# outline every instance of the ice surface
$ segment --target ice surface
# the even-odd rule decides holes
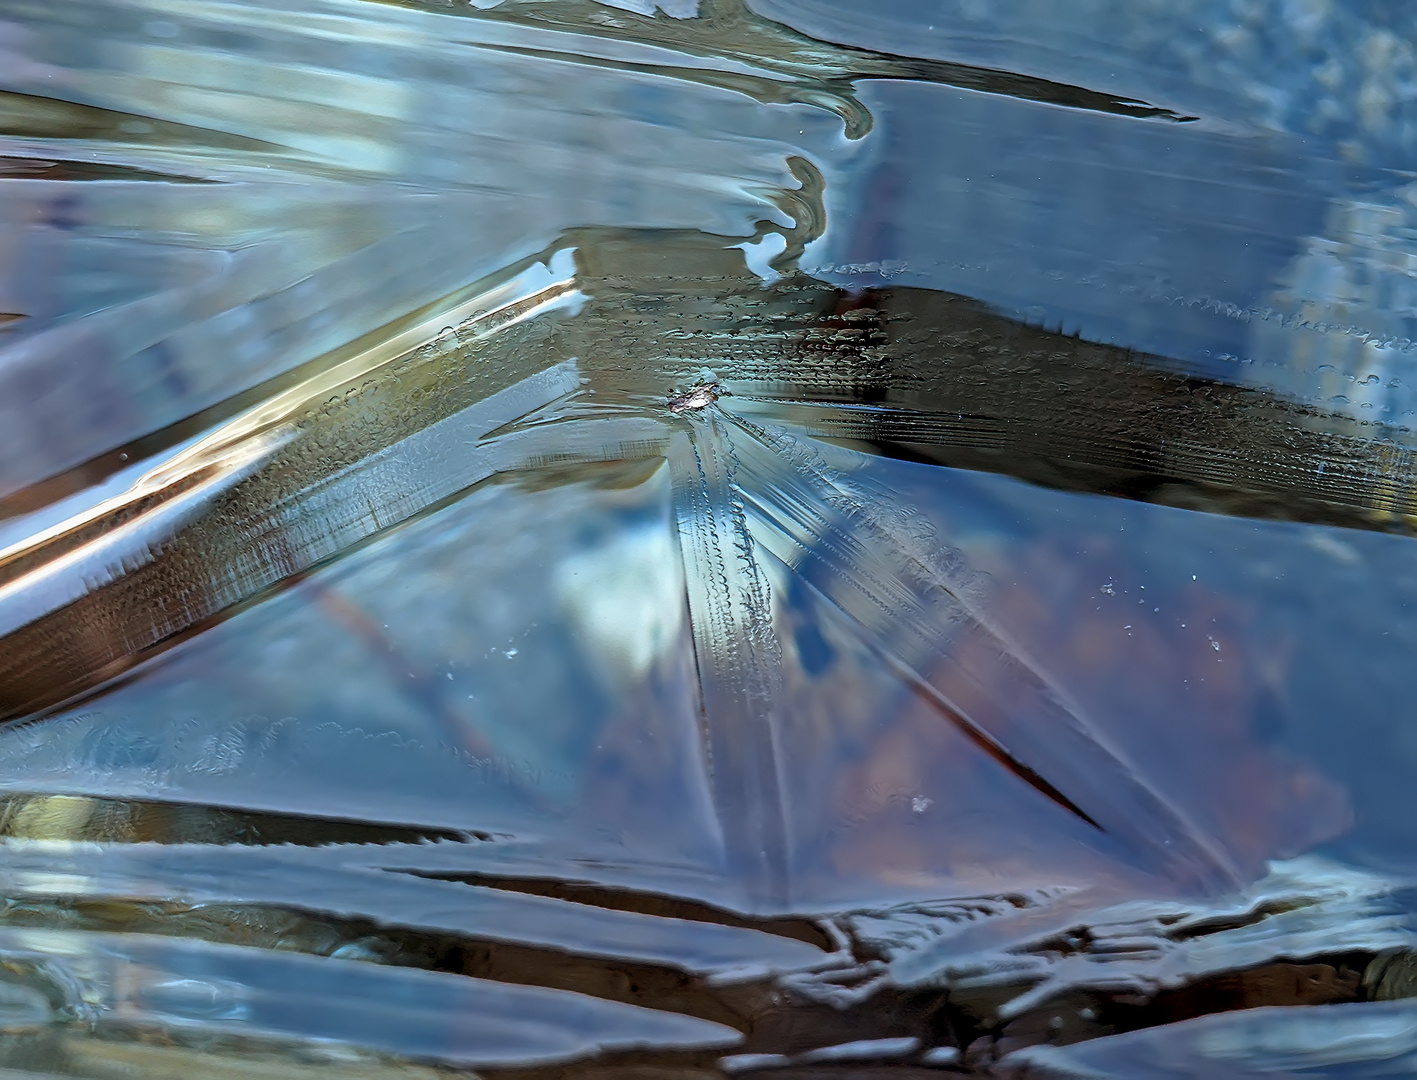
[[[1381,79],[1404,68],[1375,3],[1328,20],[1392,61],[1274,86],[1223,78],[1244,43],[1088,3],[1064,29],[963,4],[893,9],[851,29],[833,4],[327,3],[92,1],[75,6],[11,3],[0,18],[0,706],[0,1030],[0,1067],[48,1076],[193,1075],[250,1064],[270,1075],[421,1076],[434,1068],[714,1071],[961,1068],[1114,1075],[1156,1058],[1272,1073],[1405,1060],[1403,996],[1412,983],[1410,653],[1417,640],[1407,356],[1405,121]],[[1334,48],[1303,19],[1264,30],[1277,55]],[[1338,104],[1300,108],[1314,78]]]
[[[1029,1077],[1103,1078],[1133,1076],[1143,1068],[1149,1076],[1187,1078],[1220,1075],[1239,1078],[1274,1076],[1319,1076],[1342,1078],[1384,1077],[1409,1073],[1417,1059],[1417,1021],[1411,1001],[1281,1009],[1263,1008],[1193,1020],[1169,1027],[1128,1034],[1068,1048],[1038,1047],[1017,1052],[1005,1069]]]

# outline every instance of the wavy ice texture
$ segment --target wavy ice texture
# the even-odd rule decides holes
[[[815,109],[765,111],[729,92],[708,99],[679,82],[580,64],[574,80],[543,78],[548,61],[497,34],[485,42],[477,22],[368,4],[331,4],[296,17],[284,9],[244,5],[147,8],[118,3],[64,13],[44,5],[7,9],[5,27],[30,64],[5,71],[7,153],[134,165],[168,176],[219,182],[176,187],[124,180],[94,185],[25,180],[7,202],[9,258],[46,272],[7,276],[0,309],[25,316],[10,327],[0,360],[3,400],[27,404],[6,422],[0,490],[5,493],[169,425],[371,332],[545,246],[566,228],[588,224],[669,226],[748,234],[767,207],[756,191],[783,185],[785,148],[817,140],[829,157],[837,125]],[[588,139],[618,148],[593,167],[580,151]],[[123,262],[138,271],[106,286],[120,242]],[[574,41],[559,48],[574,67]]]
[[[872,280],[866,292],[803,276],[800,266],[840,259],[890,208],[866,176],[887,157],[864,104],[887,82],[1225,151],[1249,163],[1222,191],[1244,189],[1262,166],[1161,92],[1154,104],[1043,74],[831,44],[726,0],[694,5],[513,0],[448,9],[347,0],[303,5],[94,1],[80,5],[10,4],[0,22],[0,537],[0,792],[0,1026],[41,1032],[0,1048],[0,1066],[63,1075],[195,1075],[213,1063],[268,1062],[271,1075],[420,1076],[451,1067],[702,1071],[865,1064],[989,1066],[1028,1043],[1090,1039],[1203,1011],[1164,995],[1207,992],[1232,977],[1298,1007],[1404,993],[1413,944],[1402,876],[1292,856],[1358,823],[1365,841],[1405,837],[1369,773],[1403,765],[1321,742],[1335,707],[1366,732],[1407,688],[1350,685],[1405,645],[1376,641],[1370,609],[1416,594],[1404,545],[1417,518],[1410,433],[1366,426],[1358,412],[1174,373],[1186,363],[1050,333],[965,298]],[[1352,602],[1349,682],[1320,651],[1332,642],[1265,623],[1303,588],[1317,611]],[[1266,592],[1277,558],[1304,584]],[[1274,988],[1296,960],[1310,965],[1288,998]]]
[[[357,1043],[369,1057],[433,1057],[453,1067],[547,1063],[582,1057],[599,1050],[662,1045],[677,1049],[731,1046],[738,1036],[729,1028],[683,1016],[596,1000],[585,995],[487,982],[446,973],[226,945],[99,932],[77,933],[51,929],[0,931],[11,968],[10,987],[25,988],[36,1000],[29,1024],[43,1023],[66,1012],[119,1030],[127,1023],[160,1024],[195,1039],[224,1035],[237,1019],[250,1037],[308,1052],[323,1043]],[[78,979],[65,986],[40,958],[77,949],[85,956]],[[87,1052],[102,1061],[105,1049],[96,1046]],[[121,1064],[125,1056],[121,1050],[111,1055]]]
[[[870,118],[850,94],[854,77],[941,78],[987,90],[1143,115],[1164,111],[1073,87],[941,63],[927,66],[811,41],[728,3],[697,19],[609,18],[596,3],[509,3],[454,15],[358,2],[327,2],[294,14],[281,5],[110,3],[65,9],[21,4],[7,9],[0,40],[23,59],[0,74],[7,155],[75,163],[116,181],[125,169],[145,170],[150,179],[221,181],[175,191],[30,181],[8,234],[14,257],[55,272],[6,279],[0,311],[22,316],[0,358],[1,397],[30,405],[6,424],[4,494],[176,421],[314,358],[466,282],[540,249],[566,228],[583,225],[689,227],[749,235],[766,209],[758,192],[784,186],[783,150],[816,144],[820,157],[842,156],[823,104],[843,114],[854,135]],[[137,271],[113,282],[114,241],[136,227],[146,243],[123,245],[122,261]],[[589,139],[616,147],[615,155],[581,155]],[[542,77],[560,63],[576,70],[572,79]],[[743,95],[785,105],[800,109],[764,110]]]
[[[1140,1068],[1155,1077],[1191,1077],[1222,1074],[1238,1080],[1274,1076],[1320,1076],[1343,1080],[1400,1075],[1417,1066],[1417,1011],[1410,1001],[1289,1008],[1262,1008],[1189,1020],[1172,1026],[1117,1036],[1094,1043],[1063,1048],[1035,1047],[1015,1052],[1005,1067],[1031,1077],[1073,1080],[1106,1080],[1137,1075]]]
[[[1001,1019],[1015,1019],[1053,998],[1082,989],[1122,991],[1147,996],[1186,984],[1209,972],[1244,969],[1278,956],[1299,960],[1331,951],[1330,927],[1344,925],[1347,945],[1375,952],[1409,947],[1413,935],[1402,902],[1394,900],[1394,881],[1381,875],[1360,873],[1311,857],[1273,864],[1270,874],[1241,891],[1206,902],[1168,905],[1128,902],[1098,909],[1092,897],[1039,895],[1010,902],[966,901],[880,911],[848,918],[853,938],[873,945],[883,959],[860,970],[896,987],[932,984],[976,991],[995,986],[1014,990],[997,1008]],[[840,971],[798,979],[804,991],[838,997],[863,991],[839,989]],[[1083,910],[1088,911],[1085,929],[1077,922]]]
[[[1283,0],[1089,1],[1064,8],[1047,3],[902,2],[868,20],[839,0],[764,1],[758,10],[815,36],[888,51],[901,49],[1003,68],[1021,68],[1065,82],[1105,69],[1110,91],[1161,102],[1203,118],[1181,138],[1162,126],[1121,131],[1100,116],[1041,111],[1004,98],[953,93],[936,86],[896,84],[862,88],[867,106],[896,119],[862,188],[871,212],[854,220],[851,238],[811,267],[831,279],[860,287],[892,282],[965,293],[1031,323],[1164,355],[1174,370],[1269,389],[1291,400],[1393,427],[1412,428],[1417,408],[1405,371],[1413,356],[1410,164],[1417,135],[1417,109],[1408,91],[1417,63],[1413,10],[1381,0],[1296,5]]]

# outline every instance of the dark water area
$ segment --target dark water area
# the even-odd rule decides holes
[[[1412,724],[1417,612],[1414,280],[1417,17],[1384,0],[1112,0],[850,4],[840,0],[330,0],[296,6],[269,0],[4,0],[0,24],[0,1072],[18,1077],[658,1078],[1391,1076],[1417,1064],[1417,740]]]

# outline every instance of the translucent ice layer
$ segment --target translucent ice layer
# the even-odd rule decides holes
[[[840,1075],[846,1070],[1123,1075],[1153,1060],[1268,1072],[1402,1063],[1413,987],[1411,651],[1416,639],[1414,440],[1408,425],[1405,113],[1380,92],[1405,69],[1380,3],[1311,18],[1391,56],[1369,79],[1298,17],[1265,30],[1272,53],[1334,60],[1333,72],[1233,75],[1245,48],[1212,5],[1183,5],[1174,21],[1090,2],[1063,24],[949,3],[848,20],[836,4],[596,3],[93,3],[9,5],[0,21],[0,719],[0,1068],[36,1076],[370,1076]]]

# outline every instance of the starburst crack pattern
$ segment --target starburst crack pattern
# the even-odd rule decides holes
[[[807,898],[798,879],[806,850],[789,792],[800,703],[785,678],[786,655],[779,629],[789,596],[814,596],[889,693],[914,697],[1020,785],[1071,824],[1069,836],[1125,868],[1188,891],[1236,887],[1255,866],[1201,826],[1087,719],[1085,710],[991,618],[962,555],[941,542],[918,509],[826,463],[829,455],[858,460],[786,425],[765,420],[749,382],[692,410],[675,409],[668,396],[621,389],[636,360],[583,352],[579,330],[587,295],[597,311],[614,302],[597,283],[568,278],[513,297],[500,285],[459,327],[352,360],[236,417],[109,501],[4,554],[0,610],[9,621],[1,683],[9,716],[19,717],[86,693],[287,583],[485,485],[490,479],[632,462],[666,462],[691,635],[701,747],[724,864],[752,906],[783,910]],[[192,485],[181,482],[243,452],[253,463]],[[692,362],[651,354],[665,386]]]
[[[986,1067],[1014,1047],[1167,1021],[1176,994],[1236,974],[1259,1000],[1314,1005],[1405,993],[1414,947],[1398,882],[1319,862],[1272,863],[1335,835],[1351,820],[1346,792],[1255,727],[1276,711],[1290,646],[1252,633],[1226,585],[1122,583],[1132,536],[1170,529],[1177,548],[1302,545],[1313,523],[1408,535],[1417,521],[1413,435],[1301,400],[1179,373],[1178,362],[1052,333],[960,296],[897,285],[838,289],[802,269],[842,249],[841,215],[875,149],[862,81],[909,80],[1111,125],[1188,120],[1183,111],[1016,72],[817,41],[734,0],[663,6],[522,0],[460,6],[316,0],[298,12],[267,3],[90,0],[66,7],[19,0],[0,16],[0,221],[35,281],[0,276],[0,713],[0,998],[17,1025],[67,1024],[54,1053],[99,1075],[196,1075],[189,1053],[281,1056],[283,1075],[433,1076],[444,1066],[555,1071],[594,1058],[685,1073],[869,1061]],[[1361,563],[1349,541],[1325,534],[1324,558]],[[333,1044],[366,1056],[310,1065]],[[111,1033],[162,1030],[164,1045]]]

